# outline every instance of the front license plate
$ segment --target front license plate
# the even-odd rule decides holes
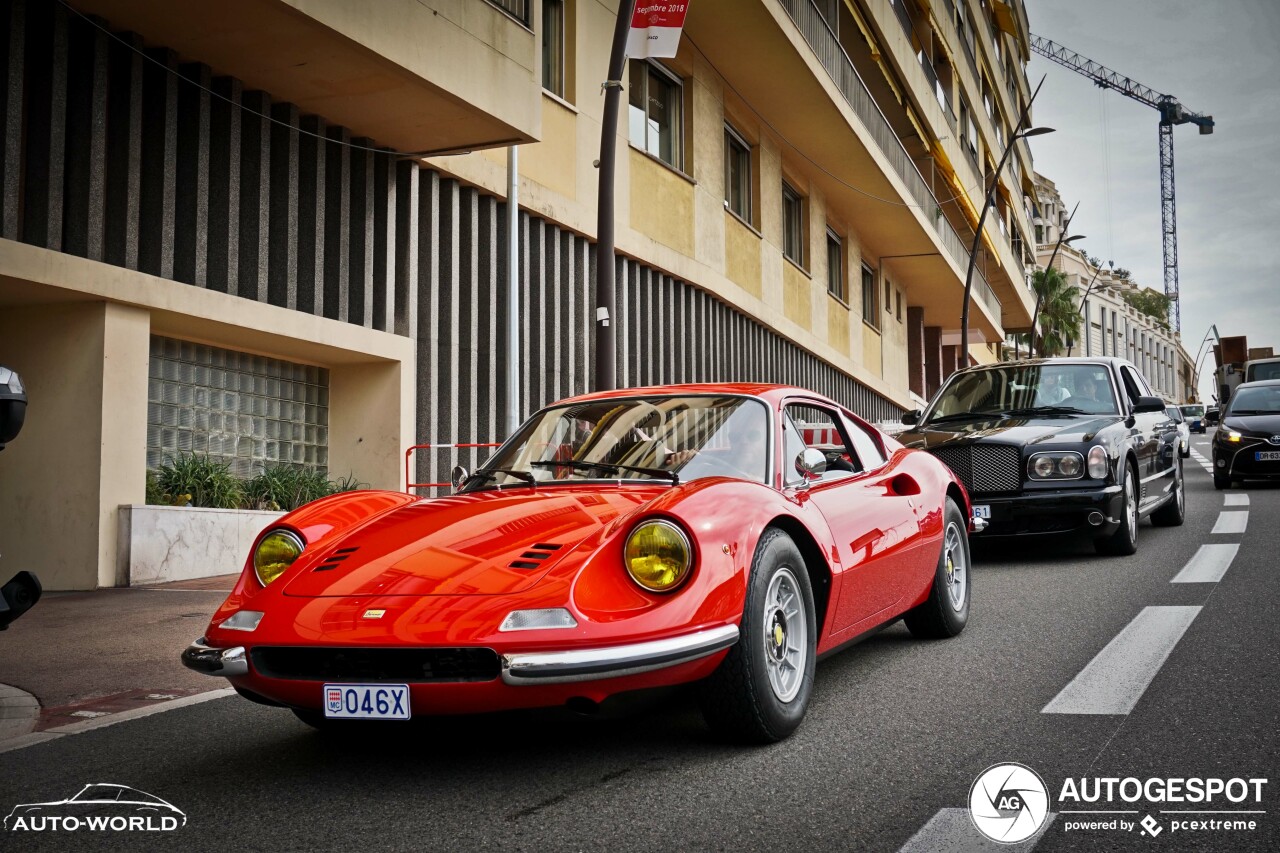
[[[973,514],[974,518],[991,519],[991,510],[989,505],[973,505]]]
[[[410,718],[409,690],[407,684],[325,684],[323,688],[324,714],[329,718],[364,719],[383,719],[406,720]]]
[[[1259,451],[1255,453],[1255,461],[1280,461],[1280,451]]]

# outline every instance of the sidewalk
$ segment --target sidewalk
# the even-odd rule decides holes
[[[236,575],[156,586],[45,594],[34,608],[0,634],[0,744],[6,739],[226,687],[226,682],[187,670],[178,659],[183,648],[203,633],[210,616],[233,586]],[[22,694],[34,696],[38,706]]]

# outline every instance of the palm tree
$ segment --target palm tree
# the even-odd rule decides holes
[[[1079,336],[1081,321],[1075,302],[1075,288],[1069,285],[1064,275],[1055,268],[1046,270],[1037,270],[1033,275],[1033,288],[1039,296],[1041,303],[1041,325],[1044,330],[1039,346],[1040,356],[1059,356],[1065,351],[1067,338],[1074,340]]]

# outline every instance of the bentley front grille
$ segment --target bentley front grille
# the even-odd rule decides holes
[[[1022,482],[1021,454],[1018,447],[1006,445],[986,445],[980,444],[961,447],[940,447],[929,450],[935,457],[950,467],[971,494],[1004,493],[1019,492]]]

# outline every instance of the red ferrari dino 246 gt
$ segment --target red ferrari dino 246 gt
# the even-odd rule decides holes
[[[455,471],[456,495],[434,499],[383,491],[349,492],[316,501],[282,517],[261,534],[232,593],[182,659],[192,669],[226,678],[246,698],[291,708],[303,721],[324,729],[357,718],[386,719],[594,702],[628,691],[696,681],[701,708],[711,726],[740,741],[769,742],[786,737],[800,724],[810,700],[817,657],[901,616],[919,637],[954,637],[967,623],[970,597],[969,502],[957,478],[930,454],[905,448],[824,396],[786,386],[729,384],[626,389],[574,397],[537,412],[476,472]]]

